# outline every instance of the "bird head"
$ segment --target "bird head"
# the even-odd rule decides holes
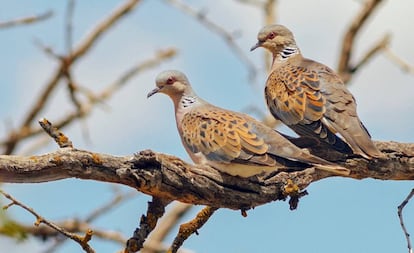
[[[156,88],[148,93],[147,98],[148,98],[155,94],[160,92],[166,94],[172,98],[177,97],[181,97],[188,89],[192,89],[187,78],[184,73],[176,70],[168,70],[160,73],[156,78]]]
[[[272,24],[274,25],[269,25],[262,28],[259,32],[257,37],[258,41],[249,51],[252,51],[259,47],[262,47],[267,49],[274,54],[276,54],[282,50],[287,46],[296,45],[292,32],[284,26],[276,24]]]

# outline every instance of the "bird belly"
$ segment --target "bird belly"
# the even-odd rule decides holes
[[[233,176],[238,176],[246,178],[249,177],[261,174],[266,173],[266,174],[274,171],[277,170],[277,167],[271,166],[259,166],[240,164],[230,163],[216,162],[208,161],[207,164],[212,167],[222,172],[229,174]]]

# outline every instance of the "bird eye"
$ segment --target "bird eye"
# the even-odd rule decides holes
[[[171,77],[169,77],[166,82],[167,85],[171,85],[175,82],[175,78]]]
[[[267,36],[267,39],[272,39],[276,37],[276,33],[272,32]]]

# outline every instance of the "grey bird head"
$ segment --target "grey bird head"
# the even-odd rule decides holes
[[[168,70],[160,73],[156,78],[156,88],[148,93],[147,98],[148,98],[157,93],[160,92],[170,96],[171,97],[177,96],[181,96],[187,89],[191,89],[189,82],[185,74],[177,70]]]
[[[262,47],[267,49],[273,53],[277,53],[281,51],[284,47],[289,46],[296,45],[292,32],[283,25],[273,24],[274,25],[269,25],[262,28],[259,32],[257,37],[258,41],[250,50],[251,51],[259,47]]]

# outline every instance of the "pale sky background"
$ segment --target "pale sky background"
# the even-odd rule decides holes
[[[249,51],[264,20],[259,9],[232,1],[185,1],[195,8],[206,8],[208,18],[230,31],[241,31],[241,37],[236,41],[261,71],[255,84],[249,83],[247,69],[230,50],[223,40],[190,17],[160,0],[147,0],[102,38],[89,54],[76,64],[73,74],[77,82],[95,91],[101,90],[131,66],[153,56],[155,51],[167,47],[177,47],[179,54],[176,58],[138,76],[106,103],[109,109],[98,107],[89,118],[64,130],[78,148],[116,155],[127,155],[147,148],[177,156],[190,161],[181,144],[175,126],[172,102],[165,96],[159,95],[147,100],[146,95],[154,86],[154,78],[161,70],[178,69],[185,72],[199,95],[212,103],[225,108],[241,111],[251,104],[264,109],[263,86],[266,76],[262,59],[263,50]],[[215,252],[307,252],[366,253],[407,252],[406,242],[397,218],[397,207],[413,187],[412,182],[406,182],[330,178],[312,184],[307,190],[311,194],[301,199],[298,210],[290,211],[287,202],[274,202],[250,210],[246,219],[237,211],[220,209],[204,227],[199,230],[200,236],[193,236],[184,243],[184,248],[200,253]],[[33,38],[39,39],[59,52],[64,53],[63,29],[66,1],[0,1],[0,21],[42,12],[51,9],[55,14],[51,19],[34,25],[0,30],[0,121],[0,138],[3,139],[11,125],[18,126],[40,91],[56,68],[56,63],[33,45]],[[383,55],[378,55],[353,77],[350,89],[358,101],[358,112],[374,139],[414,142],[414,75],[403,72]],[[281,0],[278,8],[279,22],[292,30],[304,55],[335,68],[344,30],[359,10],[362,1],[300,0]],[[112,185],[74,179],[40,184],[3,184],[2,188],[33,208],[46,218],[55,221],[75,216],[81,218],[110,199]],[[413,1],[395,0],[384,2],[362,31],[362,36],[358,37],[354,63],[374,43],[389,31],[392,35],[391,49],[408,62],[414,64]],[[120,231],[128,238],[132,234],[147,206],[148,197],[139,194],[93,223],[94,227]],[[74,21],[74,45],[103,18],[109,14],[121,1],[94,1],[76,1]],[[43,115],[53,122],[74,108],[66,97],[66,89],[61,87]],[[46,244],[36,239],[32,239],[18,245],[13,240],[0,238],[0,252],[42,252]],[[114,252],[120,249],[119,245],[94,238],[91,245],[99,252]],[[17,207],[11,207],[8,213],[23,222],[34,223],[34,217]],[[410,232],[414,231],[414,206],[411,202],[405,209],[406,224]],[[72,242],[68,242],[56,252],[82,252],[79,246]],[[56,151],[56,145],[52,143],[37,153]],[[196,207],[183,221],[192,218],[201,207]],[[83,131],[87,127],[91,141],[84,140]],[[26,146],[21,144],[17,152],[22,152]],[[125,192],[130,188],[120,186]]]

